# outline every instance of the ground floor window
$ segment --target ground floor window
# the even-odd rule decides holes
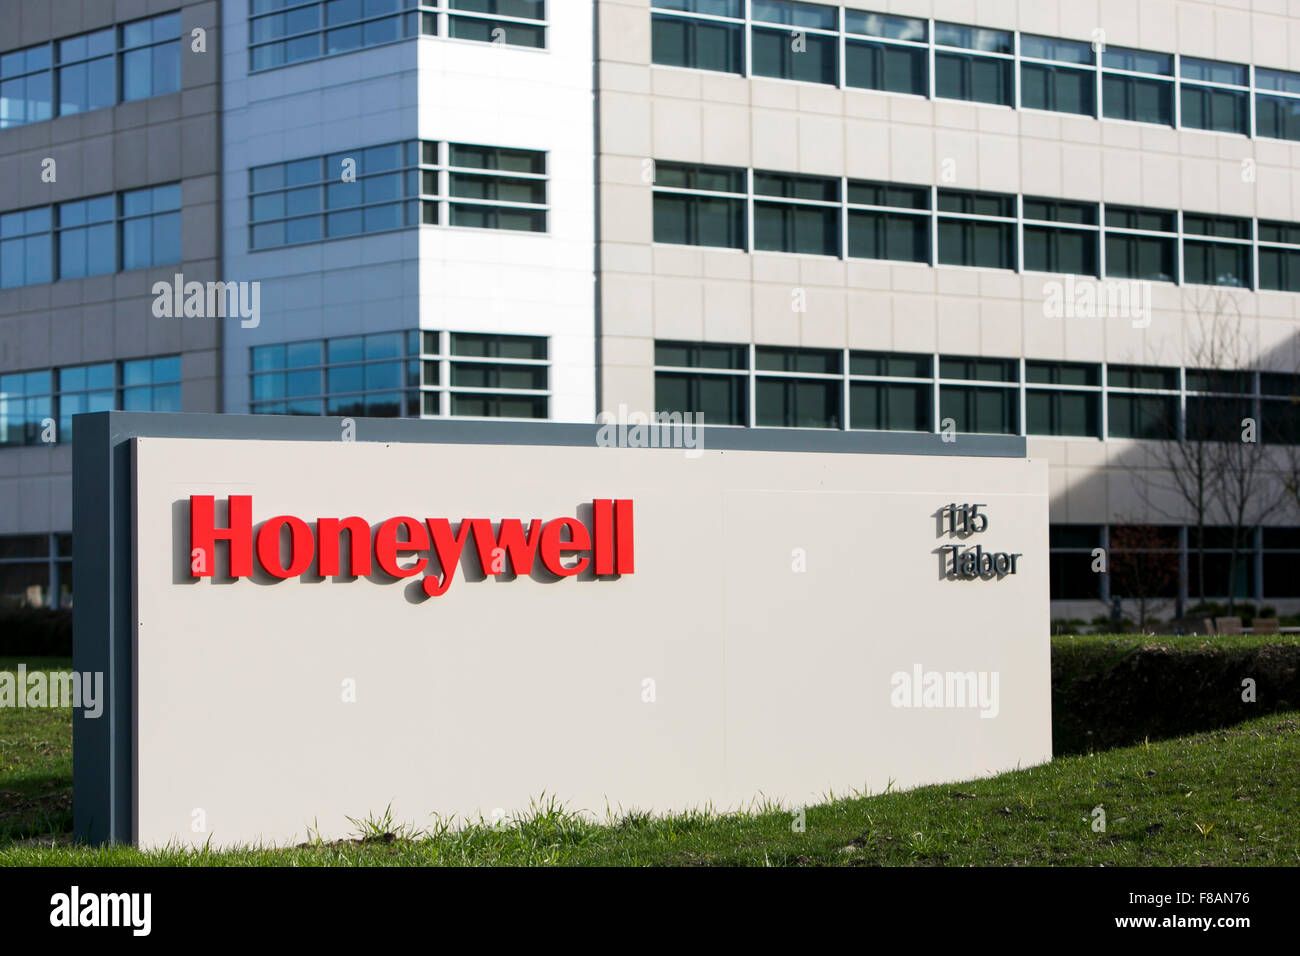
[[[72,604],[71,534],[0,535],[0,608],[70,608]]]
[[[1145,600],[1165,603],[1168,617],[1174,614],[1174,600],[1181,596],[1189,606],[1202,601],[1249,600],[1300,598],[1300,528],[1288,527],[1243,530],[1208,526],[1201,535],[1197,528],[1172,525],[1105,525],[1053,524],[1050,529],[1050,588],[1052,600]]]

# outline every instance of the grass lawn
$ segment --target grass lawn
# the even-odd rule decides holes
[[[67,708],[16,709],[7,707],[0,710],[0,851],[15,838],[37,833],[56,834],[70,832],[72,825],[72,710]],[[32,657],[23,659],[29,673],[37,670],[71,670],[69,659]],[[0,659],[0,671],[16,669],[17,661]]]
[[[772,808],[748,814],[691,813],[662,819],[636,814],[593,824],[543,798],[532,814],[505,827],[474,826],[455,831],[424,821],[391,821],[381,814],[358,821],[357,840],[271,850],[253,848],[222,852],[92,849],[70,846],[71,711],[0,710],[0,865],[470,865],[493,864],[558,865],[1300,865],[1300,711],[1274,713],[1226,728],[1112,750],[1059,758],[1050,764],[975,781],[927,787],[907,792],[837,798],[806,808],[803,832],[797,832],[788,811]],[[1058,639],[1096,643],[1098,655],[1117,653],[1099,638]],[[1105,832],[1093,831],[1096,807],[1105,810]]]

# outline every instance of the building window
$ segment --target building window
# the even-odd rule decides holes
[[[840,180],[827,177],[805,176],[754,171],[754,250],[838,256],[840,252]]]
[[[163,356],[114,363],[65,367],[0,375],[0,445],[34,445],[69,441],[72,437],[72,417],[77,414],[118,409],[137,411],[181,411],[180,356]]]
[[[838,8],[784,0],[751,0],[751,65],[753,75],[834,85],[838,85],[839,42]],[[780,24],[783,28],[764,26],[759,24]]]
[[[114,56],[116,45],[114,27],[60,41],[57,44],[58,64],[57,72],[59,115],[66,115],[98,109],[113,105],[117,100],[117,86]]]
[[[46,607],[50,605],[52,557],[50,545],[51,534],[0,536],[0,607],[8,609]]]
[[[935,23],[935,44],[937,48],[935,55],[935,93],[937,97],[1012,106],[1015,101],[1014,78],[1014,45],[1012,32],[978,28],[946,23]]]
[[[1053,525],[1049,527],[1050,600],[1088,600],[1101,598],[1102,575],[1093,570],[1094,550],[1102,547],[1102,527],[1097,525]]]
[[[1173,88],[1173,59],[1172,55],[1117,47],[1107,47],[1102,54],[1103,75],[1102,80],[1103,117],[1107,118],[1174,126]]]
[[[1300,226],[1274,221],[1260,221],[1258,225],[1259,289],[1266,290],[1300,292]],[[3,228],[3,220],[0,218],[0,232]]]
[[[755,386],[756,424],[761,427],[840,428],[842,419],[842,398],[843,376],[841,360],[842,353],[838,350],[761,347],[755,349]]]
[[[323,415],[379,417],[419,416],[418,398],[414,403],[406,402],[407,386],[418,387],[418,382],[408,381],[406,340],[417,333],[390,332],[263,346],[252,349],[251,409],[254,414]]]
[[[860,258],[919,262],[929,262],[930,204],[930,189],[923,187],[915,187],[850,180],[847,185],[848,217],[848,256]]]
[[[1178,281],[1177,250],[1177,213],[1169,211],[1107,205],[1105,214],[1106,234],[1106,273],[1108,277],[1173,282]]]
[[[1086,43],[1022,34],[1020,38],[1021,73],[1021,107],[1091,116],[1096,116],[1095,100],[1096,82],[1095,59],[1092,47]]]
[[[1248,72],[1246,67],[1236,64],[1182,57],[1180,61],[1181,87],[1181,127],[1250,135]]]
[[[157,411],[178,412],[182,410],[181,397],[181,360],[179,356],[165,356],[121,362],[121,408],[128,411]]]
[[[1262,535],[1263,598],[1300,597],[1300,528],[1263,528]]]
[[[58,390],[58,436],[60,441],[67,441],[72,439],[72,416],[77,414],[112,410],[116,408],[116,368],[113,362],[63,368],[57,370]]]
[[[546,47],[546,25],[545,0],[450,0],[448,15],[449,21],[448,35],[453,38],[502,43],[518,46],[541,48]]]
[[[1231,591],[1236,598],[1247,598],[1256,595],[1255,557],[1257,552],[1254,533],[1244,529],[1228,527],[1207,527],[1203,529],[1191,526],[1187,528],[1188,546],[1188,589],[1191,597],[1201,599],[1226,597]],[[1203,578],[1204,584],[1203,593],[1200,586]],[[1204,545],[1200,543],[1203,535]]]
[[[1259,533],[1226,527],[1204,527],[1204,548],[1201,547],[1201,530],[1194,526],[1119,525],[1106,528],[1089,525],[1052,525],[1049,532],[1051,560],[1051,599],[1174,599],[1182,586],[1191,600],[1222,599],[1231,591],[1238,598],[1283,598],[1300,596],[1300,529],[1289,527],[1262,528]],[[1109,572],[1101,575],[1092,571],[1092,549],[1106,547],[1110,556]],[[1264,572],[1262,582],[1257,583],[1257,559]],[[1185,578],[1180,569],[1180,558],[1186,558]],[[1185,535],[1186,545],[1179,544]]]
[[[0,374],[0,445],[41,445],[43,434],[51,434],[46,430],[47,420],[53,421],[53,377],[50,370]]]
[[[1009,195],[939,189],[938,194],[938,264],[1005,269],[1016,269],[1016,198]]]
[[[407,331],[370,334],[256,347],[251,352],[251,409],[254,414],[270,414],[384,417],[413,417],[447,415],[470,417],[545,418],[549,417],[549,368],[546,339],[537,337]]]
[[[52,208],[47,206],[0,215],[0,289],[53,281]]]
[[[1101,438],[1100,368],[1096,365],[1060,362],[1026,361],[1025,366],[1025,402],[1026,434]]]
[[[115,237],[115,213],[116,197],[111,194],[89,199],[58,204],[58,273],[60,279],[78,278],[117,271],[117,257]]]
[[[1185,434],[1190,439],[1200,441],[1241,441],[1242,419],[1253,416],[1253,374],[1249,372],[1189,369],[1185,373],[1186,390],[1185,407]]]
[[[1260,373],[1260,438],[1266,443],[1300,445],[1300,373]]]
[[[408,141],[253,168],[250,172],[250,216],[252,248],[259,249],[403,228],[419,223],[418,197],[421,193],[418,144]]]
[[[128,270],[181,262],[181,188],[178,183],[126,192],[122,194],[122,270]]]
[[[539,337],[469,333],[451,333],[450,338],[450,414],[457,417],[544,419],[548,417],[548,388],[547,339]]]
[[[250,0],[249,37],[250,70],[257,71],[281,67],[323,56],[331,56],[420,35],[419,11],[403,12],[406,8],[422,6],[414,0],[333,0],[303,4],[298,0]]]
[[[745,249],[747,244],[745,235],[746,171],[742,169],[661,162],[655,164],[654,219],[654,242]]]
[[[1300,373],[1209,370],[978,357],[667,341],[655,342],[656,409],[668,412],[704,412],[706,424],[933,432],[953,429],[968,433],[1067,437],[1166,440],[1186,435],[1193,439],[1237,441],[1242,417],[1256,417],[1265,443],[1300,445]]]
[[[1185,213],[1183,217],[1183,279],[1189,283],[1250,288],[1252,284],[1252,267],[1251,224],[1250,219]]]
[[[122,101],[131,101],[179,91],[181,85],[180,55],[181,18],[179,13],[172,13],[126,24],[122,28]]]
[[[171,263],[181,262],[180,217],[180,185],[171,184],[63,203],[0,215],[0,288],[51,282],[57,279],[79,278]]]
[[[705,343],[655,342],[655,409],[660,412],[698,415],[703,424],[741,426],[748,424],[748,350],[745,346]]]
[[[1180,530],[1177,526],[1122,525],[1109,528],[1109,552],[1108,590],[1111,597],[1151,600],[1174,598],[1179,593],[1180,575]]]
[[[253,250],[401,229],[422,224],[448,223],[457,226],[544,232],[547,227],[545,153],[520,149],[410,141],[366,148],[250,169],[250,240]],[[444,149],[451,162],[439,156]],[[450,213],[439,211],[449,205]]]
[[[1300,139],[1300,74],[1256,68],[1254,72],[1255,86],[1260,91],[1255,94],[1256,129],[1255,134],[1259,136],[1296,141]]]
[[[0,55],[0,129],[47,120],[54,115],[52,52],[50,43]]]
[[[547,231],[547,202],[546,153],[536,151],[495,147],[449,144],[449,169],[450,225],[538,232]]]
[[[744,0],[653,0],[652,27],[652,62],[656,64],[744,74]]]
[[[1179,373],[1178,369],[1125,365],[1110,365],[1107,369],[1107,409],[1108,437],[1159,440],[1174,439],[1178,434],[1179,392]]]
[[[181,88],[180,59],[182,54],[180,13],[173,12],[47,43],[0,55],[0,129],[108,107],[114,104],[176,92]]]
[[[956,431],[964,433],[980,433],[1014,435],[1019,434],[1018,384],[1019,372],[1016,360],[1008,359],[942,356],[939,363],[940,385],[940,419],[952,419]]]
[[[933,360],[931,355],[870,352],[852,352],[849,359],[850,387],[849,428],[858,429],[927,432],[934,431],[932,406],[933,386]]]
[[[320,374],[299,368],[291,370],[286,377],[302,381],[303,385],[314,383],[322,394],[326,414],[332,416],[396,417],[417,413],[416,409],[403,410],[403,393],[406,380],[404,333],[392,332],[334,338],[324,341],[324,364]],[[314,343],[299,343],[296,349],[319,361],[320,347]],[[301,392],[304,388],[296,384],[289,386],[291,392]]]
[[[923,96],[929,96],[928,46],[928,25],[926,20],[845,10],[845,86]]]
[[[1099,239],[1097,204],[1024,197],[1023,202],[1024,269],[1033,271],[1095,276],[1099,275],[1098,257]]]

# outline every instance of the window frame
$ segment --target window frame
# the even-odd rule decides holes
[[[325,417],[339,417],[330,411],[330,400],[366,401],[371,396],[399,395],[397,418],[455,418],[465,420],[495,420],[528,421],[551,420],[554,392],[551,337],[477,331],[469,332],[400,329],[266,344],[248,348],[248,407],[250,414],[302,414]],[[515,367],[544,371],[545,388],[523,388],[495,385],[454,385],[454,368],[458,365],[493,366],[497,369]],[[544,358],[521,358],[475,355],[456,351],[455,336],[467,334],[541,343]],[[545,414],[539,416],[476,416],[454,413],[456,397],[497,399],[526,398],[539,403]],[[258,398],[258,378],[285,376],[293,372],[316,374],[319,392],[292,396],[287,390]],[[318,360],[315,364],[258,366],[259,351],[303,345],[316,346]],[[364,371],[371,366],[398,364],[401,378],[395,387],[365,388]],[[365,357],[365,339],[396,335],[401,343],[397,356]],[[331,391],[329,376],[331,371],[357,369],[362,373],[362,388]],[[329,343],[360,338],[363,350],[359,358],[331,361]],[[317,412],[307,413],[287,411],[292,403],[316,403]]]

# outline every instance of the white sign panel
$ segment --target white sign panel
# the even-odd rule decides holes
[[[349,820],[385,811],[406,822],[509,816],[545,793],[582,812],[748,807],[760,795],[796,808],[836,794],[965,779],[1051,759],[1046,463],[1021,459],[705,450],[695,458],[674,449],[182,439],[135,438],[135,828],[140,845],[303,841],[311,828],[327,840],[356,832]]]

